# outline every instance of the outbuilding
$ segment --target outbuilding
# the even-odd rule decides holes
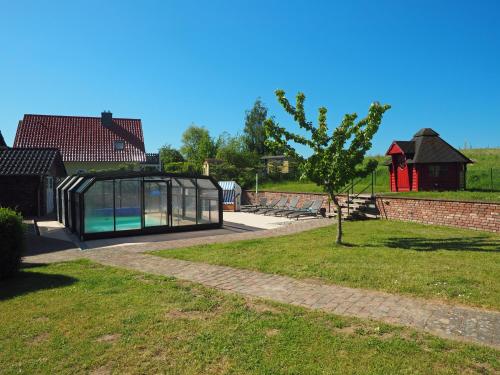
[[[241,186],[234,181],[219,181],[219,184],[223,191],[223,203],[224,211],[240,211],[241,207],[241,199],[242,191]]]
[[[0,206],[12,208],[20,212],[25,216],[43,216],[53,213],[55,206],[55,187],[58,179],[66,177],[66,172],[61,155],[57,149],[49,148],[10,148],[0,144]]]
[[[437,132],[429,128],[423,128],[416,133],[411,141],[393,141],[386,154],[391,157],[387,163],[390,175],[390,187],[392,192],[442,190],[453,190],[466,189],[466,165],[472,161],[441,138]]]

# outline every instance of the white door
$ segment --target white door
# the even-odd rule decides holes
[[[53,212],[54,208],[54,184],[53,177],[47,177],[46,180],[46,214],[49,214]]]

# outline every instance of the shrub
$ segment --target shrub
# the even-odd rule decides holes
[[[13,275],[17,272],[20,266],[25,244],[24,241],[24,226],[22,220],[22,216],[18,213],[8,208],[4,208],[0,207],[0,279],[3,279]]]
[[[191,162],[170,162],[172,163],[168,163],[164,164],[164,172],[185,174],[194,175],[201,173],[201,167]]]

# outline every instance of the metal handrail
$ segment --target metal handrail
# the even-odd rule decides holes
[[[374,175],[375,171],[373,171],[371,175],[371,182],[359,192],[355,195],[354,194],[354,187],[363,180],[360,178],[356,181],[353,180],[345,189],[339,192],[339,194],[343,194],[347,193],[347,213],[349,216],[350,212],[350,201],[357,198],[370,187],[371,187],[372,197],[374,194]],[[351,190],[351,194],[350,195],[349,190]]]

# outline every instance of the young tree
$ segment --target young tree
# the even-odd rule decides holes
[[[192,125],[186,129],[182,136],[182,142],[183,144],[180,150],[186,160],[200,166],[200,168],[205,158],[214,158],[217,151],[217,145],[211,137],[208,130],[206,128]]]
[[[267,117],[267,109],[259,98],[255,102],[253,108],[245,113],[244,140],[249,151],[254,152],[261,156],[267,153],[267,149],[265,144],[266,138],[264,123]]]
[[[296,97],[296,106],[292,106],[286,98],[284,90],[277,90],[275,93],[279,102],[287,112],[291,115],[301,128],[309,133],[309,137],[287,131],[284,127],[280,127],[272,118],[266,119],[265,124],[266,133],[268,137],[267,144],[271,149],[277,148],[286,150],[285,154],[297,157],[297,152],[291,142],[307,146],[312,150],[312,155],[304,161],[303,168],[306,176],[322,188],[329,196],[337,209],[337,234],[336,243],[340,244],[342,240],[342,214],[338,195],[354,178],[366,176],[376,168],[377,162],[373,161],[363,164],[365,154],[371,147],[371,140],[381,124],[383,114],[391,107],[387,105],[382,105],[377,102],[372,103],[365,118],[358,121],[355,113],[345,115],[340,125],[329,134],[325,107],[320,107],[317,127],[307,120],[304,109],[305,94],[299,92]]]

